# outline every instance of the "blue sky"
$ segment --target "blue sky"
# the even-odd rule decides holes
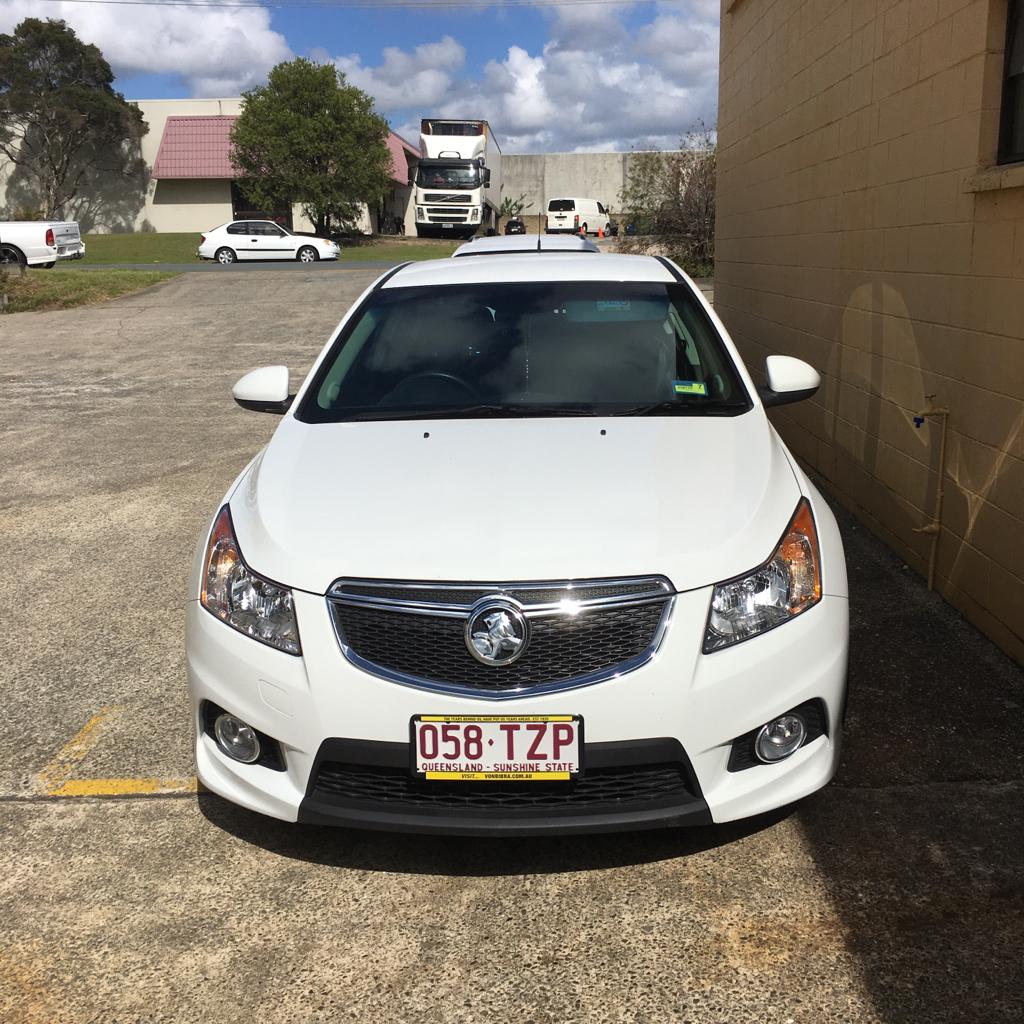
[[[273,9],[77,3],[60,0],[0,0],[0,31],[8,31],[25,16],[63,18],[83,38],[99,46],[117,74],[116,87],[131,99],[200,96],[233,96],[264,80],[272,65],[298,55],[336,64],[352,82],[370,93],[394,129],[415,143],[419,118],[429,115],[488,118],[506,152],[599,151],[673,147],[691,124],[716,119],[719,0],[661,0],[639,3],[510,8],[495,0],[482,10],[392,9],[385,0],[377,10],[314,9],[287,5]]]

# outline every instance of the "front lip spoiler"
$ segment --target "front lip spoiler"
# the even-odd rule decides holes
[[[683,805],[627,812],[529,818],[481,818],[478,812],[472,815],[429,814],[371,811],[318,797],[305,797],[299,807],[297,822],[303,824],[332,825],[379,831],[461,836],[496,837],[561,835],[636,831],[686,826],[704,826],[713,824],[711,812],[702,798]]]

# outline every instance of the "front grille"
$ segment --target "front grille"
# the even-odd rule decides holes
[[[452,216],[448,215],[440,216],[431,215],[427,218],[431,222],[442,223],[463,223],[467,221],[467,216]]]
[[[426,203],[446,203],[467,204],[470,200],[470,196],[462,194],[424,193],[424,199]]]
[[[666,579],[654,577],[616,581],[511,585],[407,584],[367,581],[340,581],[331,588],[328,598],[338,635],[346,655],[361,667],[404,682],[494,694],[519,692],[533,688],[580,685],[639,667],[656,648],[674,591]],[[488,598],[504,598],[521,607],[529,622],[530,637],[522,657],[508,665],[482,664],[468,651],[464,632],[474,604]]]
[[[679,764],[652,764],[597,768],[589,771],[573,785],[540,783],[418,783],[407,769],[334,762],[325,762],[320,766],[315,791],[341,799],[394,807],[400,806],[455,810],[501,810],[590,809],[597,807],[613,812],[626,804],[632,805],[660,801],[682,802],[693,798],[684,767]]]

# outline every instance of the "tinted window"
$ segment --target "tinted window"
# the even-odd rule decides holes
[[[437,416],[648,414],[673,415],[736,414],[750,408],[750,401],[714,328],[686,285],[673,283],[567,282],[470,285],[427,288],[387,288],[374,293],[349,323],[323,365],[298,417],[309,422]]]
[[[240,235],[249,233],[249,226],[247,222],[236,222],[228,226],[226,230],[228,234]]]
[[[558,212],[575,211],[575,206],[574,200],[570,199],[549,200],[548,212]]]
[[[600,202],[598,202],[597,205],[598,211],[602,214],[606,214],[606,210]]]
[[[999,163],[1024,161],[1024,0],[1012,0],[1009,4],[1007,34],[1004,62],[1004,81],[1001,116],[999,155]]]

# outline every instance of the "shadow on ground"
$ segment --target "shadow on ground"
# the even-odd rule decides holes
[[[611,868],[674,859],[717,848],[770,828],[793,813],[791,807],[729,825],[576,837],[542,837],[498,839],[394,834],[278,822],[230,803],[210,792],[201,792],[198,799],[200,812],[214,825],[245,842],[282,856],[308,862],[350,869],[417,874],[476,877],[519,875],[538,875]]]
[[[904,566],[901,560],[840,508],[835,509],[846,544],[851,590],[850,691],[843,763],[833,785],[801,804],[796,815],[825,881],[879,1018],[887,1024],[943,1024],[947,1022],[1019,1023],[1024,1017],[1024,821],[1024,740],[1024,673]]]

